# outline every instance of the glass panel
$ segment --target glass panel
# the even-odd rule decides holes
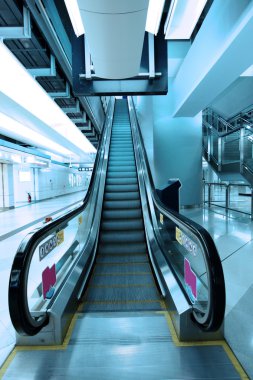
[[[245,130],[245,135],[243,143],[243,151],[244,163],[253,173],[253,134]]]
[[[207,311],[209,303],[208,282],[206,271],[206,265],[204,259],[204,254],[199,243],[194,235],[183,227],[177,225],[171,220],[161,213],[156,208],[156,215],[157,221],[164,246],[164,252],[165,256],[172,267],[195,308],[201,312],[201,314],[205,314]]]
[[[211,154],[216,161],[217,163],[218,161],[218,137],[217,133],[213,132],[212,131],[211,138]]]
[[[218,206],[225,207],[226,205],[226,185],[219,183],[213,183],[215,184],[206,185],[206,194],[208,194],[208,188],[210,185],[210,201],[212,205],[216,205]],[[208,197],[207,200],[208,202]]]
[[[208,132],[209,128],[205,125],[203,123],[202,133],[203,143],[202,141],[204,149],[207,153],[208,151],[208,134],[209,130]]]
[[[80,231],[83,227],[83,212],[68,222],[59,229],[55,230],[40,242],[36,248],[31,262],[28,276],[27,293],[28,305],[30,312],[45,310],[48,302],[60,286],[73,263],[82,251],[83,241],[80,245],[80,239],[82,235]]]
[[[235,185],[230,184],[229,187],[229,200],[230,198],[229,204],[229,208],[241,212],[250,214],[251,212],[251,190],[249,186]]]
[[[233,163],[239,162],[240,160],[240,131],[237,131],[223,138],[223,145],[222,164]]]

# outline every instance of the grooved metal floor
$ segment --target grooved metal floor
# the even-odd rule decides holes
[[[103,204],[102,218],[96,263],[84,299],[84,311],[118,311],[151,310],[163,310],[163,305],[153,277],[147,253],[138,182],[129,117],[126,100],[117,100],[116,102],[113,122],[105,190]]]
[[[14,359],[3,376],[3,380],[92,380],[170,380],[239,380],[240,377],[229,360],[222,346],[210,346],[176,347],[172,340],[165,316],[156,312],[138,313],[114,312],[112,313],[87,313],[80,315],[76,322],[71,338],[66,350],[26,350],[17,352]]]

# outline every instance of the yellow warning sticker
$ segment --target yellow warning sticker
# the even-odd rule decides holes
[[[78,221],[79,225],[81,225],[83,221],[83,220],[82,216],[79,216]]]
[[[164,218],[163,214],[160,213],[160,223],[163,224],[164,222]]]
[[[63,243],[64,239],[64,230],[62,230],[58,232],[57,235],[57,245],[61,245],[59,244]]]
[[[182,239],[182,232],[177,226],[176,229],[176,239],[179,243],[180,244],[182,245],[183,244]]]

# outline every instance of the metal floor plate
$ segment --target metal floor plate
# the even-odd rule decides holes
[[[164,314],[148,312],[115,313],[94,313],[80,315],[77,321],[68,346],[65,350],[40,350],[18,351],[14,359],[7,370],[3,378],[5,380],[50,380],[75,380],[79,379],[106,380],[120,379],[147,380],[169,379],[173,380],[218,379],[223,380],[240,379],[240,377],[230,362],[225,352],[221,346],[210,346],[176,347],[173,343],[166,319]]]

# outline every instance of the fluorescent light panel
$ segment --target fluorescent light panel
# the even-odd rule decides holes
[[[33,145],[38,146],[49,149],[59,154],[63,154],[64,156],[68,156],[72,153],[69,150],[54,142],[48,138],[34,131],[17,121],[1,112],[0,113],[0,129],[1,133],[11,136],[22,141],[28,142]]]
[[[167,19],[165,25],[165,38],[173,40],[184,39],[190,39],[193,31],[206,4],[207,0],[173,0],[171,3]]]
[[[64,0],[73,28],[77,37],[78,37],[84,34],[85,32],[83,24],[78,5],[77,0]]]
[[[147,16],[146,25],[146,31],[155,35],[157,35],[159,28],[163,11],[165,0],[149,0],[149,4]]]
[[[0,91],[18,104],[59,134],[84,153],[89,153],[96,152],[96,150],[88,140],[68,117],[64,113],[54,101],[50,97],[46,92],[26,70],[4,44],[0,40]],[[76,153],[80,155],[80,151]]]

